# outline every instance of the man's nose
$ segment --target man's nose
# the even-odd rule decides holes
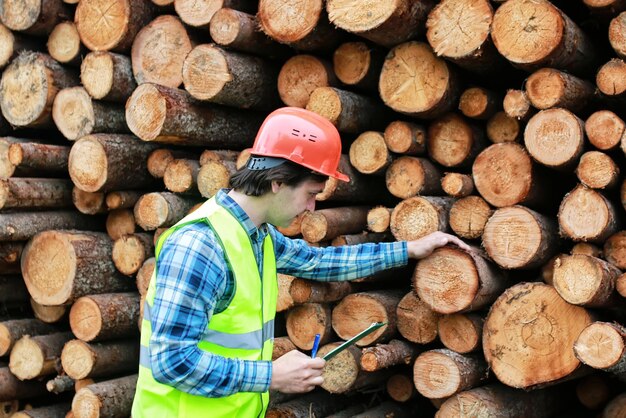
[[[316,201],[314,196],[313,198],[309,199],[306,209],[311,212],[312,212],[316,209],[315,208]]]

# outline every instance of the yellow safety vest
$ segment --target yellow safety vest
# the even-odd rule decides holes
[[[163,244],[171,233],[183,226],[195,222],[207,222],[220,241],[235,280],[235,290],[231,301],[224,311],[213,315],[209,322],[206,338],[197,344],[201,350],[229,358],[271,361],[274,341],[274,322],[278,290],[277,286],[275,254],[270,234],[263,241],[263,278],[261,279],[249,236],[238,221],[212,198],[191,214],[184,218],[160,237],[155,252],[157,259]],[[154,303],[156,267],[147,292],[141,329],[141,338],[139,376],[132,411],[133,418],[208,417],[216,418],[249,417],[263,417],[268,405],[269,393],[240,392],[226,397],[212,398],[189,394],[170,386],[159,383],[153,377],[150,365],[149,344],[151,333],[150,311]]]

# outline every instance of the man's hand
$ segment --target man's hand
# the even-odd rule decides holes
[[[437,231],[419,239],[407,242],[408,255],[411,258],[421,259],[431,254],[435,249],[449,244],[453,244],[466,251],[471,251],[470,247],[457,237],[449,234]]]
[[[323,383],[322,371],[326,362],[321,358],[312,358],[296,350],[287,353],[274,361],[271,380],[270,389],[277,390],[284,393],[303,393],[311,391],[317,386]]]

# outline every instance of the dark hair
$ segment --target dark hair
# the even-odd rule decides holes
[[[315,172],[310,169],[288,161],[275,167],[263,170],[251,170],[245,166],[240,169],[231,176],[230,181],[230,186],[236,190],[250,196],[261,196],[270,191],[272,181],[277,181],[282,182],[290,186],[296,186],[304,181],[309,180],[320,182],[325,182],[328,178],[328,176]]]

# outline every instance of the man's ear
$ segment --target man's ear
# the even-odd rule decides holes
[[[271,183],[271,188],[273,193],[277,193],[284,184],[284,182],[273,180]]]

